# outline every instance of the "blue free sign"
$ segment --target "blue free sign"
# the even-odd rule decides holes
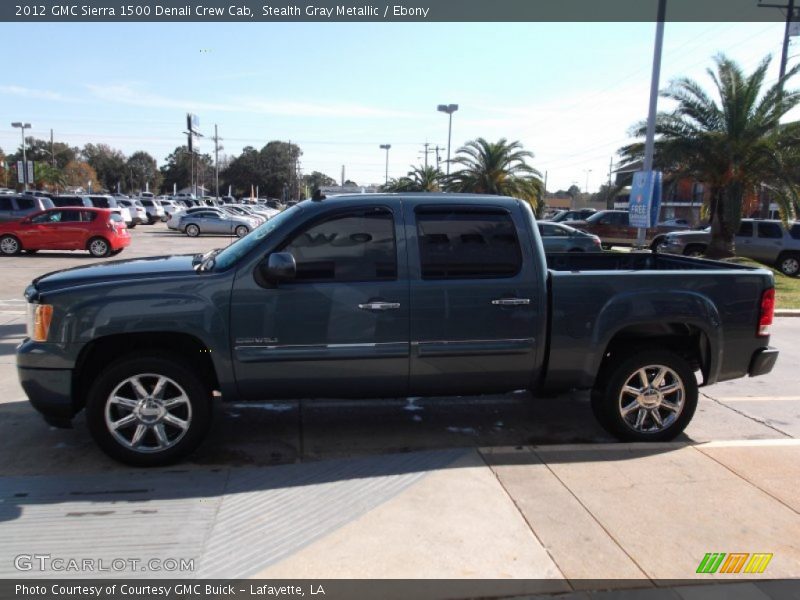
[[[629,224],[634,227],[641,228],[654,227],[658,221],[660,208],[662,181],[662,173],[658,171],[641,171],[634,173],[629,203]]]

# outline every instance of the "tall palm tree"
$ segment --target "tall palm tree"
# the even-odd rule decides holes
[[[709,257],[731,256],[734,252],[734,239],[742,214],[742,204],[746,196],[754,195],[762,184],[767,186],[781,206],[784,219],[790,214],[792,204],[797,202],[799,188],[791,178],[799,163],[800,123],[781,124],[780,119],[800,102],[800,92],[783,90],[785,83],[800,70],[800,65],[788,71],[783,79],[766,88],[764,81],[771,59],[767,56],[751,74],[746,75],[738,64],[723,55],[714,58],[716,69],[707,71],[716,89],[715,98],[708,94],[699,83],[686,77],[675,81],[660,95],[677,103],[674,110],[657,114],[654,163],[656,167],[679,176],[691,177],[705,184],[708,192],[712,239],[707,251]],[[644,153],[644,144],[636,142],[621,149],[620,154],[629,164],[642,159]],[[636,137],[645,136],[646,124],[640,123],[635,130]]]
[[[431,166],[416,166],[404,176],[398,179],[394,179],[384,185],[382,189],[389,192],[435,192],[440,191],[441,183],[443,175],[439,170]]]
[[[452,162],[462,168],[451,174],[447,187],[450,191],[459,192],[505,195],[517,197],[528,201],[535,209],[540,205],[543,188],[539,172],[525,162],[534,157],[533,153],[525,150],[519,141],[508,142],[504,137],[496,142],[489,142],[483,138],[478,138],[469,142],[458,150]]]

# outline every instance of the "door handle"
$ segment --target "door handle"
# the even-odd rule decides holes
[[[400,308],[400,303],[392,302],[374,301],[370,301],[370,302],[358,304],[358,308],[363,310],[378,311],[382,311],[398,309]]]
[[[491,301],[491,305],[508,306],[514,306],[529,305],[531,301],[527,298],[502,298],[500,299],[496,299]]]

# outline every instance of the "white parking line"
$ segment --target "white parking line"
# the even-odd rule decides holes
[[[800,396],[745,396],[743,397],[729,397],[715,398],[713,399],[719,402],[743,402],[754,401],[758,402],[775,401],[800,401]]]
[[[683,447],[758,447],[781,446],[800,446],[800,439],[794,438],[774,438],[770,439],[742,440],[724,440],[705,442],[695,442],[689,441],[644,443],[604,443],[570,444],[538,445],[525,447],[536,452],[593,451],[591,452],[606,451],[632,451],[670,449],[677,449]],[[481,451],[497,452],[499,448],[485,449]]]

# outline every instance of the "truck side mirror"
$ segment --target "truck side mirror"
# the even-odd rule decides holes
[[[296,262],[292,254],[288,252],[277,252],[270,255],[260,263],[259,268],[261,274],[264,280],[268,282],[275,283],[294,280],[296,273]]]

